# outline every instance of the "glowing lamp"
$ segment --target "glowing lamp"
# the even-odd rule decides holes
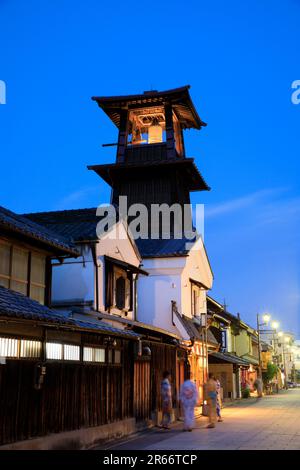
[[[281,332],[278,332],[278,337],[282,337],[283,336],[283,332],[279,331]]]
[[[279,326],[279,322],[275,321],[273,322],[272,322],[271,326],[273,329],[277,329]]]
[[[263,317],[263,321],[266,323],[268,323],[270,319],[270,315],[268,314],[264,314]]]
[[[159,143],[163,141],[163,130],[159,123],[158,119],[155,116],[154,118],[151,125],[149,126],[148,133],[148,143],[150,144],[155,143]]]

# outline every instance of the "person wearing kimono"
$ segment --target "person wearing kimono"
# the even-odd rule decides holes
[[[171,416],[172,408],[172,391],[170,381],[170,374],[167,370],[163,374],[163,379],[161,382],[161,391],[162,413],[162,424],[161,424],[164,429],[170,429]]]
[[[182,406],[184,413],[184,431],[192,431],[194,425],[195,419],[195,415],[194,410],[198,400],[198,393],[197,388],[195,384],[192,380],[188,379],[181,385],[180,392],[180,398]]]
[[[209,373],[209,377],[205,387],[209,412],[209,423],[207,427],[208,428],[214,428],[216,424],[216,420],[217,414],[216,410],[217,390],[217,386],[216,382],[212,373]]]

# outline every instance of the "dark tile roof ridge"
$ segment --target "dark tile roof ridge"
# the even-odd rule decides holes
[[[10,210],[0,205],[0,222],[5,226],[9,227],[14,230],[22,233],[33,239],[40,241],[48,245],[55,246],[63,251],[64,250],[72,251],[73,254],[77,253],[78,255],[76,248],[68,239],[45,226],[32,220],[24,215],[17,214]],[[13,220],[11,221],[1,217],[1,213]],[[20,222],[23,226],[19,227]],[[33,232],[29,229],[31,228],[34,230]]]
[[[157,90],[147,90],[140,93],[126,95],[98,96],[92,96],[92,100],[97,101],[95,100],[111,101],[126,100],[135,99],[139,97],[144,98],[155,96],[162,96],[165,94],[179,93],[182,92],[187,91],[190,89],[190,85],[183,85],[183,86],[161,91]]]
[[[58,214],[62,214],[80,212],[86,212],[95,211],[96,214],[97,207],[90,207],[92,208],[88,208],[68,209],[57,210],[45,211],[41,211],[26,213],[21,214],[21,216],[26,217],[28,217],[38,215],[43,215]]]
[[[180,256],[187,256],[190,251],[197,241],[199,237],[195,236],[193,239],[189,239],[186,237],[178,238],[156,239],[152,239],[150,238],[146,240],[142,239],[137,239],[136,243],[143,258],[152,258]]]
[[[249,363],[249,361],[233,353],[232,353],[225,351],[224,352],[220,351],[215,351],[209,354],[216,357],[221,357],[230,359],[240,363],[242,365],[248,365]]]

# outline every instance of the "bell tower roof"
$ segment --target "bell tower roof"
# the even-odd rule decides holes
[[[118,142],[102,145],[106,146],[117,146],[115,163],[88,166],[88,169],[94,171],[112,187],[112,203],[118,207],[120,196],[126,196],[128,207],[137,204],[143,204],[149,211],[149,217],[148,225],[150,230],[152,222],[150,216],[153,205],[167,204],[170,208],[174,204],[180,205],[182,210],[190,204],[190,191],[211,190],[194,163],[194,159],[186,156],[183,133],[185,129],[199,129],[207,125],[200,118],[191,99],[188,86],[164,91],[150,90],[140,94],[122,96],[100,97],[92,98],[114,123],[118,129]],[[181,215],[174,217],[173,234],[183,219],[183,210]],[[187,217],[192,221],[192,211]]]
[[[155,90],[145,91],[141,94],[120,96],[102,97],[95,96],[91,99],[97,102],[99,107],[103,110],[119,129],[121,122],[121,114],[123,109],[133,109],[143,107],[152,107],[164,106],[166,103],[172,106],[182,129],[188,129],[192,128],[199,129],[207,124],[201,120],[190,97],[189,90],[190,86],[188,85],[179,88],[163,91],[159,91]]]

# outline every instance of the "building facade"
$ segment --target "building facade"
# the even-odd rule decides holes
[[[142,257],[143,266],[149,275],[138,277],[138,319],[145,323],[168,331],[180,337],[181,344],[189,349],[189,364],[198,387],[201,400],[203,395],[203,385],[207,375],[206,306],[206,293],[212,286],[213,277],[203,241],[193,227],[190,192],[209,189],[192,158],[186,157],[183,133],[187,129],[200,129],[206,125],[200,118],[189,95],[189,86],[161,92],[151,91],[138,95],[93,98],[118,129],[118,140],[115,163],[88,166],[111,186],[111,201],[119,210],[120,216],[125,218],[131,228],[136,209],[145,213],[136,241],[137,245]],[[126,216],[121,208],[121,198],[126,198]],[[183,378],[183,370],[176,375]]]

